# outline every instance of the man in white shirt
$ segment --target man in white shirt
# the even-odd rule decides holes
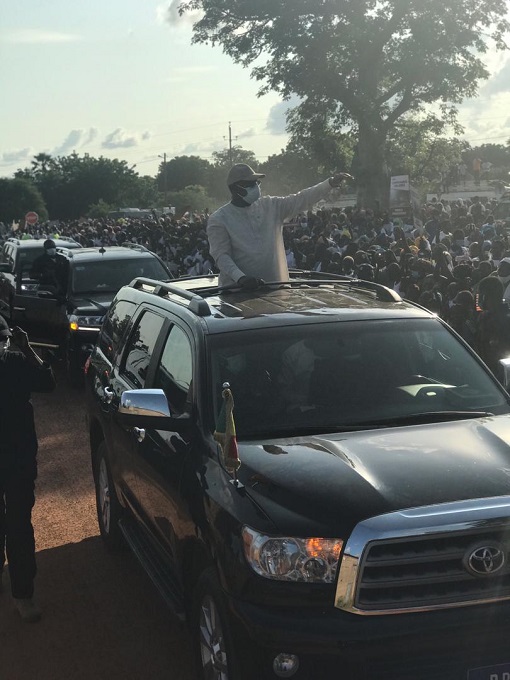
[[[232,166],[227,179],[232,198],[230,202],[220,208],[209,217],[207,229],[211,255],[220,271],[219,286],[238,284],[245,289],[255,289],[261,282],[289,281],[288,268],[283,237],[283,221],[309,209],[320,200],[328,196],[332,188],[339,187],[343,181],[352,177],[345,173],[341,173],[317,185],[286,197],[261,196],[260,181],[266,175],[255,172],[250,166],[241,163]]]

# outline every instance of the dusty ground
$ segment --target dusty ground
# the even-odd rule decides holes
[[[22,624],[8,592],[0,593],[0,680],[193,680],[189,667],[189,642],[186,634],[162,602],[148,578],[130,552],[114,556],[106,552],[99,537],[84,418],[83,393],[67,388],[64,377],[59,376],[59,387],[52,395],[33,395],[39,441],[39,475],[36,492],[36,504],[33,515],[37,547],[38,574],[36,584],[36,598],[43,610],[43,620],[37,624]]]

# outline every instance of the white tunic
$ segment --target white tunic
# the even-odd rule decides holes
[[[248,207],[238,207],[230,203],[221,207],[209,217],[207,231],[211,253],[220,271],[219,286],[234,284],[243,276],[254,276],[268,282],[289,280],[289,276],[283,239],[283,222],[301,212],[308,210],[320,200],[328,196],[332,189],[328,180],[287,197],[263,196]]]

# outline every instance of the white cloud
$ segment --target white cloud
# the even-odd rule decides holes
[[[283,101],[273,106],[270,111],[266,125],[266,130],[272,134],[277,135],[281,135],[286,134],[286,116],[288,111],[299,104],[299,99],[296,97],[292,97],[287,101]]]
[[[23,29],[6,35],[3,37],[3,41],[12,44],[50,44],[75,42],[83,39],[82,37],[76,34],[63,33],[41,29]]]
[[[254,128],[250,128],[250,129],[243,131],[237,135],[236,134],[236,139],[241,140],[239,139],[243,139],[250,138],[256,136],[256,132]]]
[[[108,149],[128,148],[138,146],[141,141],[145,141],[151,137],[151,134],[148,130],[141,133],[132,133],[121,128],[117,128],[106,136],[102,142],[100,147]]]
[[[180,26],[192,24],[199,19],[202,13],[200,12],[188,12],[181,16],[178,11],[179,7],[182,3],[182,0],[171,0],[171,2],[164,2],[156,8],[156,14],[158,22],[162,24],[166,23],[172,26]]]
[[[26,148],[11,151],[0,154],[0,165],[4,166],[8,166],[13,165],[17,163],[29,160],[33,155],[33,150],[29,147],[24,147]]]
[[[207,73],[218,70],[218,66],[206,65],[197,65],[193,66],[188,66],[176,67],[172,69],[172,73],[177,74],[181,74],[185,75]]]
[[[96,127],[91,127],[87,130],[83,129],[72,129],[61,144],[53,149],[51,155],[55,156],[60,155],[65,155],[73,151],[78,148],[82,148],[91,144],[98,137],[98,131]]]

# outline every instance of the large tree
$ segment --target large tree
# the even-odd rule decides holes
[[[47,219],[47,212],[42,195],[30,180],[19,178],[0,178],[0,220],[7,224],[13,221],[20,221],[28,211],[36,211],[42,221]]]
[[[387,195],[386,140],[397,122],[410,113],[416,114],[433,105],[433,115],[437,120],[450,123],[455,120],[456,106],[464,97],[476,95],[479,81],[489,76],[483,62],[483,55],[492,44],[499,49],[504,49],[504,34],[508,29],[506,0],[278,0],[187,0],[181,4],[181,12],[200,11],[202,16],[194,25],[193,42],[219,44],[234,61],[252,67],[252,75],[262,83],[260,94],[273,90],[287,98],[296,94],[303,102],[293,113],[294,126],[299,118],[304,124],[316,116],[326,116],[330,125],[339,130],[348,125],[357,136],[357,160],[360,202],[369,205],[385,204]]]
[[[73,153],[67,156],[53,157],[43,154],[36,155],[30,169],[18,171],[14,176],[31,180],[44,197],[51,219],[62,219],[77,218],[87,214],[89,207],[98,203],[102,199],[105,203],[126,206],[132,199],[138,200],[137,185],[139,178],[133,167],[129,167],[126,161],[102,157],[96,158],[86,154],[82,156]]]

